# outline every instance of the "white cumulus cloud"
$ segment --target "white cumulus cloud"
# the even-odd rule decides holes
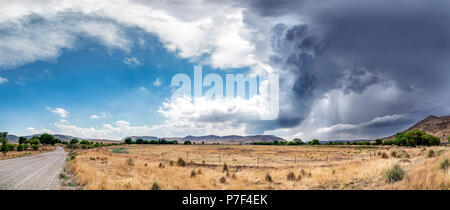
[[[64,118],[68,117],[69,113],[69,112],[62,108],[54,108],[54,109],[50,107],[47,106],[46,109],[47,109],[53,113],[56,114],[62,118]]]
[[[8,82],[8,79],[1,77],[0,78],[0,84],[2,84]]]
[[[162,83],[158,77],[153,83],[154,86],[161,86]]]

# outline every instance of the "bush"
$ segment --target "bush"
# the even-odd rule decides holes
[[[76,158],[76,153],[72,153],[71,155],[70,153],[70,160],[75,160]]]
[[[291,172],[287,174],[287,180],[290,181],[296,181],[296,178],[294,173],[292,172]]]
[[[225,163],[224,162],[223,171],[224,172],[228,172],[229,171],[228,168],[227,164]]]
[[[394,182],[399,181],[403,179],[405,173],[403,169],[397,164],[396,164],[391,168],[386,170],[383,175],[387,183],[388,182]]]
[[[383,152],[385,151],[381,152],[381,158],[385,159],[389,159],[389,155],[385,152]]]
[[[266,174],[265,179],[267,182],[272,182],[272,177],[268,174]]]
[[[31,147],[33,150],[38,150],[39,149],[39,145],[37,144],[32,144]]]
[[[449,169],[450,167],[450,163],[449,159],[445,159],[441,161],[440,164],[440,169],[445,171]]]
[[[427,157],[430,158],[435,156],[435,153],[433,149],[429,149],[427,152]]]
[[[24,146],[21,144],[19,144],[16,149],[18,150],[16,151],[23,151],[24,150]]]
[[[190,175],[191,177],[195,177],[197,174],[198,173],[194,170],[192,170]]]
[[[226,183],[226,178],[225,177],[221,177],[219,180],[222,184]]]
[[[161,190],[161,188],[156,182],[154,183],[153,184],[151,190]]]
[[[134,160],[132,158],[128,158],[126,162],[128,164],[126,165],[133,166],[134,166]]]
[[[186,164],[186,162],[181,158],[179,158],[177,162],[177,165],[180,166],[185,166]]]
[[[391,157],[397,158],[395,157],[397,157],[397,152],[395,151],[391,151],[391,155],[390,153]]]

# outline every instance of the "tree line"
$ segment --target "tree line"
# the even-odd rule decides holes
[[[105,146],[119,145],[119,143],[113,143],[105,144],[97,142],[95,143],[91,141],[87,140],[79,140],[75,138],[69,141],[63,141],[57,138],[50,134],[46,133],[39,136],[34,136],[28,139],[22,136],[18,138],[18,144],[9,144],[7,137],[8,132],[0,132],[0,139],[1,145],[0,150],[4,153],[11,151],[16,151],[14,150],[20,151],[27,150],[29,147],[34,150],[38,150],[40,146],[60,144],[66,145],[66,147],[74,149],[78,148],[89,149]]]
[[[176,140],[168,141],[164,139],[152,140],[145,140],[141,138],[138,139],[137,138],[135,142],[131,137],[127,137],[124,141],[125,144],[178,144],[178,141]]]
[[[393,139],[384,140],[378,139],[374,141],[346,141],[348,142],[340,141],[329,141],[325,143],[322,143],[317,139],[307,142],[303,142],[302,140],[297,138],[292,141],[287,142],[283,141],[263,142],[255,142],[251,144],[256,145],[386,145],[409,146],[413,147],[418,146],[435,146],[441,144],[440,138],[436,137],[418,129],[414,129],[403,133],[397,133]],[[450,142],[450,135],[448,138]]]

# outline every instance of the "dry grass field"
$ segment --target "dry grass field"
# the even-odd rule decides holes
[[[448,190],[450,186],[450,170],[448,164],[450,157],[450,147],[421,147],[417,148],[344,146],[266,146],[244,145],[121,145],[123,146],[107,147],[76,152],[76,158],[69,162],[69,169],[74,176],[77,184],[83,189],[93,190],[112,189],[116,190],[129,189],[180,189],[195,190],[208,189],[212,190],[221,189],[272,189],[276,190],[287,189],[441,189]],[[389,182],[386,176],[386,170],[390,169],[395,165],[399,165],[404,173],[401,180]]]

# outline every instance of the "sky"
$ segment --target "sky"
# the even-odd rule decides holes
[[[196,135],[248,135],[259,134],[276,135],[289,140],[295,138],[328,140],[371,139],[395,134],[431,114],[439,116],[450,114],[450,32],[450,2],[445,0],[404,0],[344,1],[324,0],[319,2],[310,0],[250,1],[206,1],[82,0],[78,1],[52,0],[31,1],[19,0],[12,1],[0,0],[0,129],[16,135],[27,135],[46,132],[70,135],[85,138],[119,139],[134,135],[158,136],[162,137]],[[276,119],[260,120],[257,114],[267,109],[251,99],[227,98],[212,100],[203,97],[192,99],[171,97],[176,88],[171,85],[172,76],[182,73],[194,78],[194,66],[202,66],[203,76],[214,73],[224,78],[226,74],[255,75],[261,73],[263,66],[279,76],[279,113]]]

